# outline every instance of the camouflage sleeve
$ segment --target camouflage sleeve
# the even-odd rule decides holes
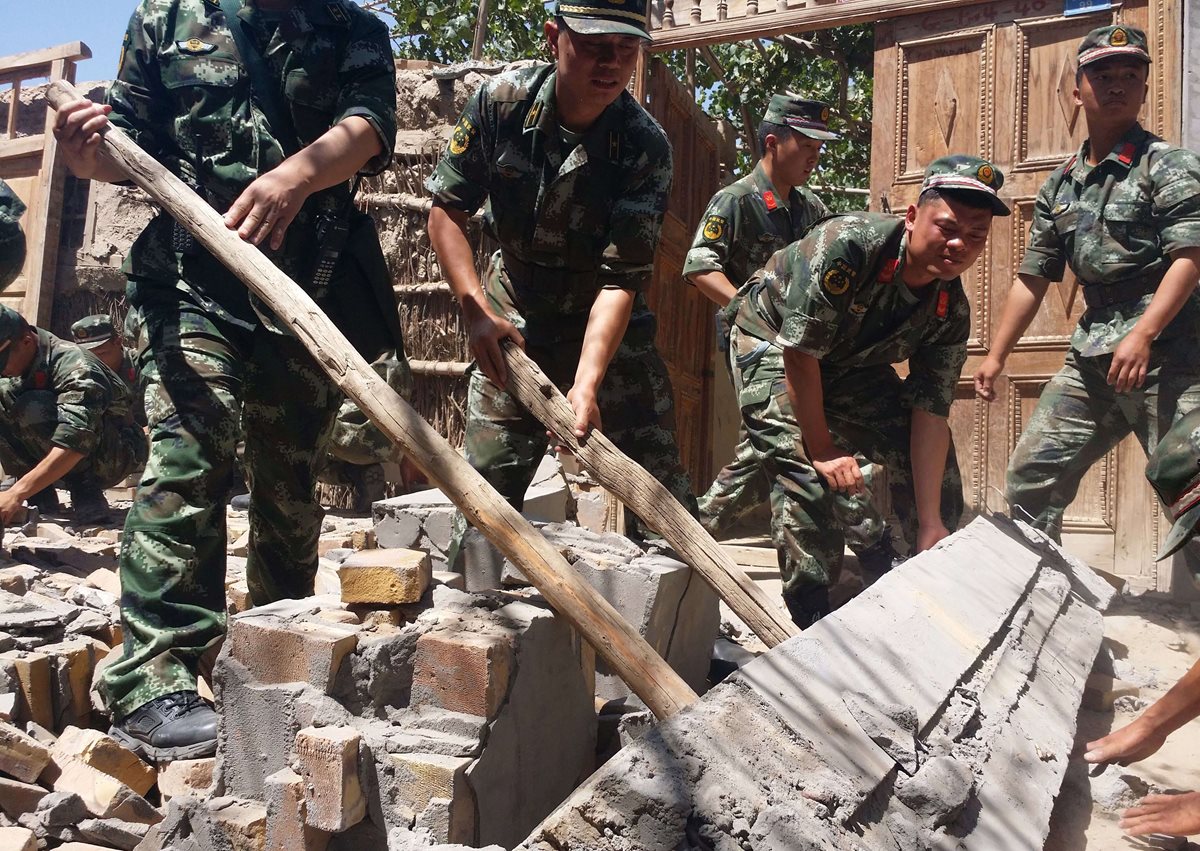
[[[19,273],[24,264],[26,249],[25,236],[18,222],[25,210],[25,205],[5,181],[0,180],[0,288],[6,287]]]
[[[378,18],[369,13],[354,16],[356,22],[351,32],[344,59],[338,73],[339,95],[334,124],[352,116],[361,116],[370,123],[378,134],[382,145],[382,152],[361,168],[362,174],[373,175],[382,172],[391,161],[397,132],[396,103],[396,70],[387,28]]]
[[[620,195],[615,199],[610,216],[607,244],[602,251],[598,279],[602,287],[642,291],[648,288],[651,282],[655,254],[670,193],[673,174],[671,146],[663,133],[645,150],[637,168],[633,169]]]
[[[909,373],[904,382],[902,397],[908,406],[944,417],[949,415],[954,393],[967,357],[967,343],[970,333],[970,305],[959,281],[933,297],[938,298],[945,294],[948,298],[948,312],[945,319],[932,319],[932,330],[909,358]]]
[[[1169,254],[1180,249],[1200,246],[1200,155],[1185,149],[1172,149],[1157,161],[1151,171],[1152,197],[1155,219],[1160,222],[1159,237],[1163,251]]]
[[[487,123],[490,107],[487,83],[484,83],[470,99],[461,114],[442,157],[425,184],[435,200],[445,206],[473,213],[481,207],[489,192],[491,179],[490,152],[493,142],[492,127]]]
[[[840,219],[818,226],[792,245],[773,256],[772,263],[785,254],[789,267],[784,278],[786,286],[781,290],[785,307],[781,329],[775,341],[782,347],[794,349],[818,359],[825,357],[837,341],[840,327],[860,286],[867,259],[862,247],[854,235],[854,228]]]
[[[731,251],[733,238],[739,226],[739,201],[725,191],[720,191],[712,198],[696,231],[691,248],[686,256],[682,274],[690,285],[689,276],[698,272],[724,271]]]
[[[1054,227],[1052,213],[1055,191],[1060,179],[1061,170],[1056,170],[1042,186],[1035,202],[1025,254],[1019,266],[1018,273],[1047,279],[1051,281],[1062,281],[1066,266],[1066,258],[1063,246]]]
[[[818,196],[806,188],[801,188],[801,195],[805,202],[805,208],[801,217],[800,229],[799,233],[801,236],[817,222],[826,217],[830,216],[832,212]]]
[[[111,381],[98,361],[91,363],[92,357],[80,350],[61,354],[53,363],[53,386],[57,392],[56,424],[50,440],[54,445],[89,455],[95,448],[99,438],[101,418],[111,403],[113,392]]]
[[[144,0],[131,17],[124,38],[116,77],[107,89],[106,102],[114,108],[108,119],[143,149],[160,160],[171,151],[168,141],[169,106],[171,102],[161,80],[157,58],[160,26],[166,21],[167,11],[162,0]]]

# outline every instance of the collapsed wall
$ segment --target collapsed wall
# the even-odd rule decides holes
[[[980,518],[933,550],[912,559],[827,619],[755,660],[692,706],[662,723],[611,759],[520,846],[531,851],[699,848],[771,851],[836,848],[888,851],[970,847],[997,851],[1041,848],[1070,751],[1084,683],[1102,639],[1101,613],[1114,591],[1093,573],[1033,532],[1007,521]]]

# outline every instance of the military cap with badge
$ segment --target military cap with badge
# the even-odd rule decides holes
[[[72,339],[74,343],[87,350],[95,349],[110,340],[115,334],[114,326],[111,317],[105,314],[87,316],[72,324],[71,329]]]
[[[927,167],[921,189],[921,195],[930,190],[966,191],[984,196],[995,216],[1011,216],[1011,210],[997,195],[1004,182],[1004,174],[988,160],[975,156],[959,154],[938,158]]]
[[[763,120],[772,124],[785,125],[808,137],[824,141],[840,140],[839,135],[828,130],[830,111],[828,105],[820,101],[805,99],[793,94],[779,93],[771,97]]]
[[[646,3],[642,0],[560,0],[555,5],[553,14],[563,19],[570,31],[586,35],[626,35],[650,40],[646,27]]]
[[[1130,57],[1151,64],[1146,35],[1141,29],[1127,25],[1112,25],[1093,29],[1081,40],[1077,50],[1077,66],[1081,69],[1088,65],[1101,60],[1122,57]]]

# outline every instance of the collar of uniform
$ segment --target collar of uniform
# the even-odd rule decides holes
[[[547,75],[534,97],[527,112],[523,126],[523,133],[528,133],[536,130],[547,136],[557,134],[555,87],[557,78],[557,69]]]
[[[37,341],[37,352],[31,360],[28,368],[18,378],[26,380],[39,373],[49,374],[49,360],[51,344],[51,336],[49,332],[37,326],[33,326]]]
[[[777,205],[774,209],[783,209],[787,211],[794,202],[794,197],[798,190],[794,187],[786,198],[782,198],[767,175],[761,159],[755,166],[751,173],[750,178],[757,194],[761,199],[767,191],[772,193]],[[768,213],[773,210],[768,204]]]
[[[921,292],[924,288],[915,291],[907,285],[903,279],[903,274],[906,264],[907,231],[902,218],[899,222],[900,237],[895,254],[887,253],[880,263],[880,272],[884,271],[894,261],[895,265],[891,272],[891,278],[885,285],[893,285],[899,290],[902,299],[909,304],[917,304],[921,299]],[[926,286],[936,287],[938,283],[936,281]]]
[[[1098,168],[1106,163],[1112,163],[1116,167],[1126,171],[1130,168],[1138,150],[1140,150],[1148,133],[1139,123],[1135,123],[1117,142],[1109,153],[1095,166],[1089,168]],[[1070,167],[1067,171],[1069,177],[1081,166],[1087,167],[1087,159],[1090,149],[1090,140],[1085,139],[1071,162]]]

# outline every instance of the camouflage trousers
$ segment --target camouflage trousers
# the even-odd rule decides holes
[[[0,392],[0,465],[6,475],[23,476],[36,466],[55,446],[52,439],[57,423],[57,395],[48,391],[31,391],[15,396],[6,390]],[[104,488],[116,485],[145,463],[148,450],[146,435],[133,420],[119,420],[114,417],[101,417],[96,447],[62,478],[68,488]]]
[[[244,432],[246,472],[251,496],[247,578],[253,604],[312,595],[317,565],[317,543],[324,511],[315,499],[314,459],[326,439],[341,395],[297,339],[258,328],[251,330],[219,320],[190,304],[165,296],[141,305],[142,329],[138,352],[151,440],[150,459],[127,518],[120,557],[124,651],[121,659],[106,669],[99,690],[117,719],[160,695],[195,688],[198,660],[221,641],[225,630],[226,502],[236,461],[236,447]]]
[[[1188,334],[1178,338],[1153,344],[1145,385],[1126,393],[1118,393],[1106,382],[1112,354],[1086,357],[1071,348],[1061,370],[1048,382],[1011,456],[1007,474],[1007,495],[1013,516],[1024,519],[1059,540],[1064,512],[1074,499],[1084,474],[1132,431],[1148,455],[1175,422],[1200,405],[1200,362],[1196,358],[1196,338]]]
[[[631,325],[610,364],[597,396],[603,432],[618,448],[654,476],[695,516],[697,509],[688,474],[682,465],[676,440],[672,390],[666,367],[653,344],[653,321],[636,328]],[[512,505],[520,511],[527,488],[548,445],[545,427],[508,393],[494,384],[479,369],[473,369],[469,384],[465,445],[468,462]],[[527,345],[526,352],[564,393],[573,383],[582,342],[578,341],[550,347]],[[462,514],[457,515],[448,558],[453,566],[466,526]],[[635,537],[646,532],[639,531],[637,520],[627,513],[627,533]]]
[[[770,484],[749,438],[744,422],[739,419],[738,440],[733,459],[721,469],[707,491],[698,501],[701,525],[714,537],[720,535],[735,525],[758,506],[768,501],[771,489]],[[764,354],[764,358],[779,359],[778,369],[782,375],[782,357],[776,349]]]
[[[835,444],[854,455],[863,471],[866,493],[852,498],[829,489],[803,453],[801,432],[787,395],[782,366],[765,400],[760,392],[747,393],[742,381],[744,364],[735,368],[735,382],[750,443],[771,484],[772,536],[778,555],[785,597],[807,587],[832,585],[838,581],[848,536],[851,547],[860,548],[878,541],[885,522],[872,501],[872,488],[877,486],[872,464],[886,469],[887,486],[900,533],[912,545],[918,529],[911,463],[911,411],[902,400],[902,382],[891,365],[872,366],[822,374],[826,421]],[[961,479],[954,450],[951,445],[941,488],[941,512],[944,525],[952,531],[958,526],[964,507]],[[763,380],[764,372],[755,368],[755,381]],[[735,328],[735,340],[742,332]]]

